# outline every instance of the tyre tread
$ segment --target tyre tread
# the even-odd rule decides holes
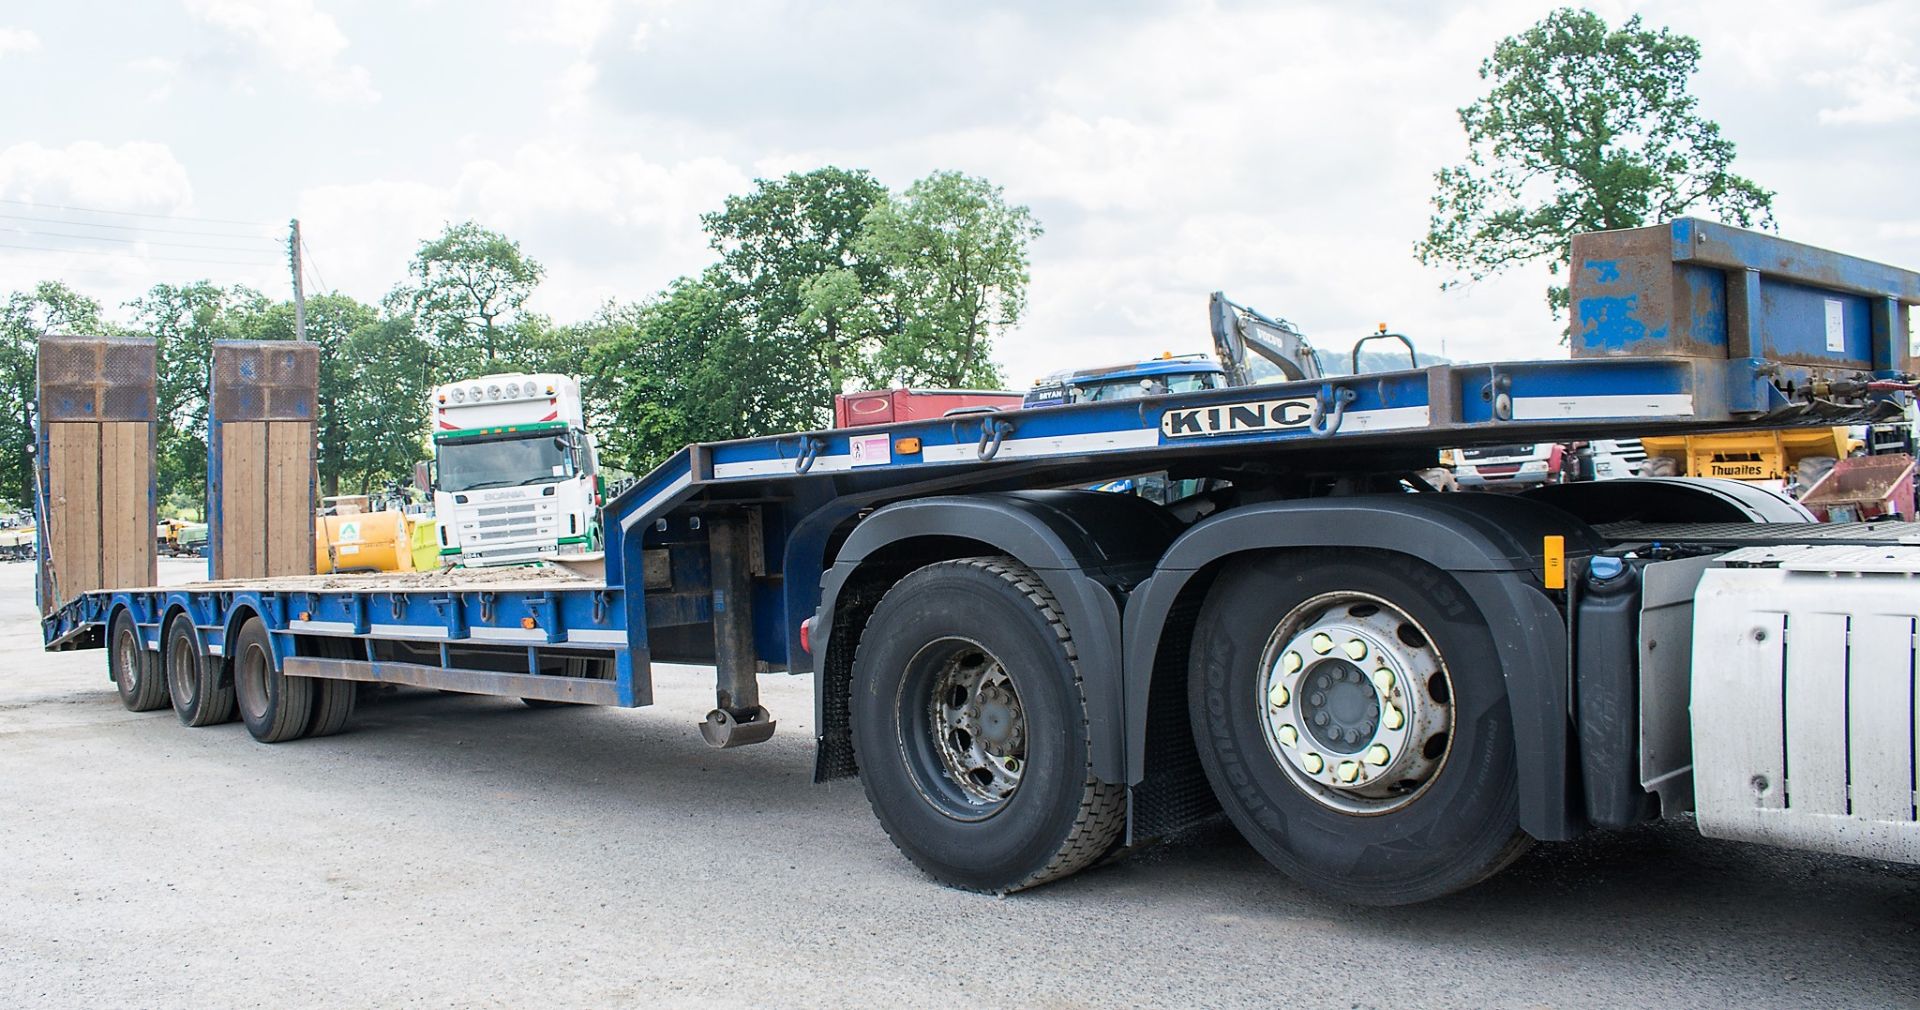
[[[1126,800],[1124,786],[1101,782],[1094,775],[1089,747],[1078,812],[1061,845],[1043,866],[1008,887],[979,889],[1001,894],[1020,891],[1071,875],[1099,860],[1116,846],[1125,822]],[[1003,581],[1026,599],[1053,632],[1073,672],[1072,693],[1079,706],[1083,739],[1089,739],[1089,720],[1076,647],[1057,600],[1032,571],[1007,556],[960,558],[928,566],[919,571],[942,568],[974,568]],[[869,803],[879,804],[870,782],[863,777]],[[911,854],[888,827],[889,838],[903,854]]]

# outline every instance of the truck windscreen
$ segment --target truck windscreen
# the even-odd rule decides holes
[[[454,492],[531,484],[562,479],[573,472],[567,438],[543,434],[469,441],[442,441],[437,446],[438,473],[437,484],[441,491]]]

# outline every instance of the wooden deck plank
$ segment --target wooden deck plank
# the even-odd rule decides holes
[[[221,532],[214,574],[219,578],[256,578],[267,574],[265,496],[266,422],[227,422],[221,425]]]
[[[266,539],[266,574],[272,576],[312,574],[315,560],[312,490],[313,448],[313,425],[308,421],[267,421],[267,451],[263,462],[267,470],[261,485],[265,491]]]

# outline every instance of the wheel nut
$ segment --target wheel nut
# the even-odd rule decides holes
[[[1017,772],[1020,766],[1020,762],[1018,758],[1010,756],[1004,759],[1004,766],[1008,772]]]
[[[1337,775],[1342,782],[1352,783],[1359,777],[1360,767],[1358,763],[1351,761],[1344,761],[1338,766]]]
[[[1374,744],[1367,751],[1365,757],[1368,763],[1377,766],[1383,766],[1387,764],[1391,756],[1389,749],[1383,744]]]
[[[1272,688],[1269,695],[1270,703],[1275,707],[1284,707],[1290,702],[1290,695],[1284,684],[1275,684]]]
[[[1291,724],[1281,725],[1276,734],[1277,737],[1283,745],[1290,747],[1296,744],[1298,737],[1298,730]]]
[[[1363,660],[1367,654],[1367,647],[1365,643],[1357,639],[1350,639],[1345,645],[1345,651],[1348,657],[1355,661]]]
[[[1316,633],[1311,640],[1311,648],[1318,654],[1325,655],[1333,649],[1333,642],[1330,636],[1325,633]]]
[[[1320,755],[1316,753],[1308,753],[1302,759],[1303,765],[1309,774],[1319,774],[1324,768],[1324,761]]]
[[[1385,693],[1391,691],[1395,683],[1394,673],[1389,669],[1383,667],[1373,672],[1372,679],[1374,684],[1380,692]]]
[[[1387,706],[1382,713],[1381,720],[1383,725],[1389,730],[1399,730],[1403,726],[1405,721],[1403,713],[1397,708],[1392,706]]]
[[[1296,673],[1304,666],[1304,660],[1297,652],[1289,651],[1283,655],[1282,660],[1283,673],[1290,674]]]

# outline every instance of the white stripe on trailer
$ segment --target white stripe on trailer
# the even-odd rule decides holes
[[[1152,447],[1160,444],[1160,432],[1156,429],[1136,429],[1124,431],[1005,439],[993,459],[1073,455],[1122,449]],[[979,459],[977,443],[968,442],[954,445],[930,445],[923,448],[922,459],[929,463],[943,463],[975,461]]]
[[[1350,412],[1344,415],[1339,431],[1376,431],[1424,428],[1429,425],[1431,414],[1428,406],[1412,406],[1408,407],[1386,408]]]
[[[773,459],[713,464],[713,475],[715,479],[726,479],[759,476],[796,474],[796,460],[791,458],[777,458]],[[806,472],[810,474],[814,473],[846,471],[852,469],[852,456],[848,454],[819,455]]]
[[[1694,413],[1694,400],[1692,394],[1604,394],[1558,397],[1546,396],[1516,397],[1513,401],[1512,420],[1588,419],[1679,416]]]
[[[589,629],[574,629],[567,632],[567,641],[571,643],[586,643],[624,645],[628,644],[628,637],[624,631]]]
[[[679,493],[691,484],[692,476],[690,472],[681,475],[627,515],[621,522],[622,533],[629,531],[635,524],[648,517],[661,503]]]
[[[448,637],[448,631],[443,625],[424,626],[393,624],[369,624],[369,635],[376,637],[410,639],[428,638],[433,639],[444,639]]]
[[[491,641],[504,641],[528,643],[547,643],[547,634],[543,629],[499,628],[476,626],[469,628],[469,637],[474,640]]]
[[[355,634],[355,627],[352,622],[319,620],[294,619],[288,622],[289,630],[298,632],[302,631],[335,634]]]

